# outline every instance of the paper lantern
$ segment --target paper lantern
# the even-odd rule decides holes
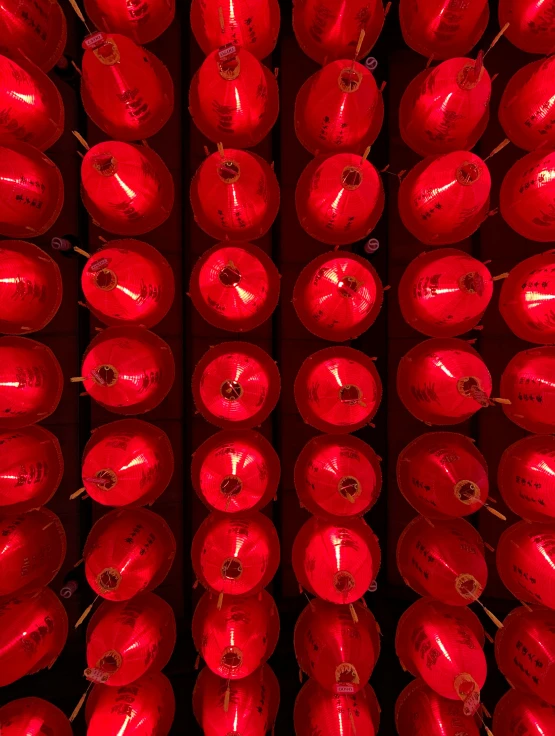
[[[499,700],[494,713],[493,728],[497,733],[506,734],[506,736],[519,736],[523,733],[532,736],[543,736],[552,732],[555,728],[555,709],[534,696],[511,689]]]
[[[123,0],[84,0],[85,11],[96,27],[102,31],[118,33],[133,39],[137,44],[146,44],[157,38],[169,27],[175,17],[175,0],[157,0],[146,2]]]
[[[212,348],[207,351],[194,370],[192,381],[193,395],[196,407],[206,420],[219,427],[243,429],[260,425],[269,415],[276,405],[280,391],[280,377],[276,364],[266,352],[254,344],[242,342],[226,342]]]
[[[31,426],[15,431],[0,431],[0,510],[2,514],[18,514],[36,509],[48,502],[56,491],[62,479],[64,468],[63,457],[58,439],[51,432],[40,426]]]
[[[501,392],[512,404],[502,406],[507,417],[516,424],[530,432],[541,433],[553,433],[555,426],[555,416],[553,412],[555,408],[555,347],[537,347],[517,353],[508,364],[501,377]]]
[[[430,432],[420,436],[404,448],[397,459],[397,480],[399,488],[405,498],[417,512],[432,520],[445,520],[469,515],[481,509],[486,502],[489,494],[488,471],[485,459],[475,446],[471,439],[460,434],[448,432]]]
[[[466,342],[460,339],[436,338],[421,342],[409,351],[400,361],[397,374],[397,390],[401,400],[409,412],[419,420],[430,424],[449,425],[460,423],[468,419],[482,407],[489,406],[492,387],[491,376],[486,366],[477,352]]]
[[[0,608],[0,686],[6,686],[27,675],[35,673],[42,669],[52,666],[66,644],[68,632],[68,620],[64,607],[58,597],[48,588],[43,588],[39,593],[11,599],[3,602]]]
[[[500,212],[506,223],[522,237],[539,242],[549,242],[555,240],[555,216],[552,203],[555,198],[555,178],[553,174],[555,167],[555,150],[548,145],[526,155],[520,159],[510,168],[502,182],[500,194]]]
[[[472,0],[462,3],[456,0],[401,0],[399,8],[400,21],[403,37],[408,46],[421,55],[438,59],[447,59],[467,54],[478,42],[486,29],[489,18],[489,6],[487,0]]]
[[[81,284],[87,304],[94,315],[104,323],[112,326],[127,325],[138,325],[150,328],[157,324],[167,314],[174,300],[175,290],[173,270],[167,260],[152,246],[137,240],[127,239],[112,241],[95,253],[87,262],[81,276]]]
[[[63,377],[61,368],[53,352],[45,345],[29,338],[17,337],[0,337],[0,429],[10,430],[22,428],[44,419],[53,413],[57,407],[61,397],[63,386]]]
[[[439,246],[457,243],[471,236],[487,217],[490,205],[491,177],[486,163],[473,153],[466,151],[456,151],[438,156],[429,156],[414,167],[403,180],[399,189],[398,201],[401,220],[409,232],[421,242],[431,246]]]
[[[553,52],[555,40],[555,14],[552,1],[546,3],[541,0],[499,0],[499,22],[501,27],[510,24],[505,33],[506,38],[517,47],[529,53],[538,54],[549,54]]]
[[[258,433],[251,430],[232,430],[219,431],[203,443],[194,453],[191,468],[192,484],[199,497],[209,508],[229,514],[237,514],[245,511],[261,509],[268,504],[277,492],[280,476],[280,462],[279,457],[270,442]]]
[[[155,594],[149,592],[139,594],[130,601],[118,602],[105,601],[94,614],[87,628],[87,659],[88,667],[85,671],[85,677],[92,682],[108,685],[115,688],[128,685],[144,675],[159,672],[167,663],[172,653],[176,639],[175,617],[171,606]]]
[[[316,598],[309,603],[300,615],[295,627],[295,651],[299,667],[325,689],[339,695],[345,695],[357,693],[365,688],[372,673],[380,652],[380,636],[378,624],[370,611],[360,603],[354,607],[356,622],[348,606],[338,606]]]
[[[81,193],[84,205],[91,216],[104,230],[128,237],[147,233],[165,222],[171,213],[174,202],[174,187],[172,175],[160,157],[150,148],[114,141],[95,145],[86,152],[81,165]]]
[[[195,307],[206,321],[215,326],[229,331],[240,332],[252,330],[267,320],[276,308],[279,299],[280,287],[280,277],[276,267],[271,259],[262,249],[250,244],[232,244],[220,243],[204,253],[197,262],[192,272],[189,288],[191,298]]]
[[[297,407],[305,422],[326,433],[349,433],[360,429],[371,422],[380,404],[382,396],[382,384],[373,360],[360,351],[347,347],[333,347],[318,351],[305,360],[297,375],[294,388]]]
[[[366,56],[375,44],[381,32],[385,18],[382,0],[351,0],[348,4],[338,0],[295,0],[293,7],[293,28],[298,44],[307,55],[319,64],[323,65],[330,61],[353,57],[362,31],[365,33],[358,55],[362,58]]]
[[[294,482],[300,502],[309,512],[317,516],[330,517],[341,517],[360,516],[368,512],[376,502],[380,494],[382,486],[382,476],[379,458],[371,447],[356,437],[348,435],[319,435],[307,443],[301,452],[295,465]]]
[[[10,238],[36,237],[43,234],[52,227],[59,215],[63,204],[64,192],[62,176],[55,164],[41,152],[28,144],[19,142],[9,146],[0,145],[0,235]]]
[[[82,478],[86,492],[97,502],[105,506],[127,507],[151,504],[160,496],[167,487],[172,477],[174,468],[174,458],[171,443],[166,433],[158,427],[138,419],[127,419],[107,424],[95,430],[85,447],[82,466]]]
[[[86,703],[87,736],[104,736],[108,734],[126,734],[126,736],[141,736],[145,732],[155,736],[169,736],[175,713],[175,698],[170,681],[160,672],[146,674],[130,685],[119,687],[109,687],[105,685],[95,685]]]
[[[8,0],[4,1],[2,7],[2,13],[0,19],[0,51],[22,53],[42,70],[46,72],[53,68],[63,53],[67,38],[67,28],[65,16],[57,0]]]
[[[319,733],[328,735],[355,736],[362,734],[366,736],[374,736],[378,733],[380,716],[380,708],[374,692],[371,686],[367,685],[360,692],[350,695],[337,695],[322,689],[314,679],[308,679],[296,698],[294,712],[294,724],[296,736],[308,736]]]
[[[3,736],[42,736],[42,734],[53,734],[57,736],[74,736],[70,723],[64,713],[48,701],[34,697],[16,699],[0,708],[0,728]]]
[[[213,238],[220,240],[248,241],[262,237],[271,227],[279,210],[280,198],[279,184],[273,170],[268,163],[254,153],[233,149],[221,150],[206,158],[194,175],[190,191],[191,203],[195,219],[200,228]]]
[[[479,736],[480,732],[474,717],[463,715],[464,703],[456,703],[440,696],[429,687],[420,679],[415,679],[401,693],[397,700],[395,708],[395,718],[396,726],[399,736]]]
[[[259,595],[243,597],[226,597],[219,608],[217,597],[205,592],[197,605],[192,622],[193,636],[195,647],[213,673],[227,680],[239,680],[248,676],[264,664],[274,651],[279,634],[279,617],[277,608],[273,599],[266,591],[262,590]]]
[[[280,559],[280,547],[278,535],[272,522],[266,516],[252,511],[250,514],[226,515],[210,514],[201,525],[194,536],[191,555],[194,572],[201,584],[211,592],[219,594],[219,605],[221,605],[224,595],[241,596],[251,595],[257,593],[269,584],[277,571]]]
[[[340,153],[331,155],[317,157],[304,169],[298,181],[295,196],[296,209],[301,226],[312,237],[321,242],[332,245],[349,245],[368,236],[377,224],[384,210],[385,200],[383,187],[380,176],[374,166],[362,156],[350,153]]]
[[[373,144],[379,134],[383,123],[384,109],[382,95],[371,72],[363,65],[350,59],[344,59],[330,63],[309,78],[303,85],[296,98],[295,111],[295,130],[299,140],[305,148],[313,154],[347,152],[362,154],[368,146]]]
[[[293,303],[299,319],[309,331],[321,338],[334,341],[344,341],[356,338],[370,327],[376,319],[381,309],[383,298],[383,287],[377,272],[366,259],[352,253],[333,253],[323,254],[309,263],[302,271],[297,280],[293,295]]]
[[[278,0],[225,0],[192,0],[190,18],[193,34],[205,55],[220,47],[233,44],[246,49],[258,59],[265,59],[275,48],[280,26],[280,8]]]
[[[470,330],[478,324],[491,300],[493,293],[493,280],[487,266],[462,251],[452,248],[445,248],[418,255],[407,267],[399,284],[398,296],[401,311],[406,322],[423,334],[433,337],[454,337]]]
[[[324,600],[337,604],[351,604],[364,596],[377,574],[380,566],[381,556],[378,539],[367,524],[361,519],[354,518],[345,520],[340,523],[311,517],[298,532],[293,545],[293,568],[300,585]]]
[[[160,404],[172,387],[175,375],[175,365],[170,347],[158,336],[142,327],[129,327],[110,327],[97,335],[88,346],[84,356],[82,365],[83,385],[89,395],[102,406],[110,411],[120,414],[140,414],[151,410]]]

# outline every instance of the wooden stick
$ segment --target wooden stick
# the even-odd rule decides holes
[[[225,24],[223,12],[223,8],[220,6],[218,9],[218,14],[220,26],[221,33],[224,34],[225,32]]]
[[[69,0],[72,7],[75,12],[79,18],[83,23],[89,34],[91,33],[84,16],[82,12],[77,4],[76,0]]]
[[[354,60],[355,62],[360,52],[365,35],[365,31],[363,27],[361,30],[355,52]]]
[[[509,272],[505,272],[494,277],[491,279],[495,282],[496,281],[503,280],[509,277]]]
[[[74,721],[81,709],[91,688],[93,684],[92,681],[88,686],[85,692],[82,696],[78,702],[69,719],[70,723]]]
[[[70,380],[72,383],[76,383],[83,382],[86,380],[86,377],[78,376],[80,377],[71,377]]]
[[[71,60],[71,63],[74,68],[78,73],[81,77],[82,75],[81,69],[77,66],[77,65],[74,60]]]
[[[82,487],[72,494],[71,494],[69,498],[70,500],[74,500],[87,491],[85,487]]]
[[[498,42],[505,33],[508,28],[509,28],[510,24],[508,21],[501,29],[498,34],[494,38],[486,52],[484,53],[484,57],[489,53]]]
[[[358,616],[355,609],[353,603],[349,604],[349,608],[353,622],[356,624],[359,622]]]
[[[76,139],[80,142],[87,151],[91,149],[90,148],[86,140],[81,135],[78,131],[73,130],[72,133]]]
[[[475,602],[479,604],[490,619],[494,623],[498,629],[504,628],[502,622],[496,617],[494,613],[489,610],[479,599],[475,599]]]
[[[501,151],[504,148],[511,142],[508,138],[506,138],[495,148],[493,150],[484,160],[485,161],[489,160],[491,158]]]
[[[490,513],[500,519],[504,521],[507,521],[507,517],[502,514],[487,504],[485,504],[484,507]]]

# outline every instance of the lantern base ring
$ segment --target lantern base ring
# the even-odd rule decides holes
[[[234,557],[230,557],[225,560],[222,564],[221,569],[221,574],[223,579],[228,580],[237,580],[241,577],[243,570],[242,564],[238,558]]]
[[[223,653],[220,661],[221,667],[230,672],[237,669],[242,665],[243,657],[241,650],[236,647],[226,647]]]
[[[354,67],[346,67],[341,72],[338,79],[338,85],[342,92],[351,93],[355,91],[359,88],[362,81],[362,75]]]
[[[226,475],[222,480],[220,484],[220,489],[221,493],[227,497],[232,497],[237,495],[241,492],[243,485],[242,481],[238,476],[234,475]]]
[[[482,587],[476,578],[469,574],[460,574],[455,581],[455,587],[459,595],[464,599],[473,601],[477,599],[482,591]]]
[[[355,586],[355,581],[354,577],[350,572],[346,571],[339,571],[334,575],[333,584],[336,590],[341,593],[345,594],[352,590]]]
[[[113,290],[117,286],[118,282],[117,276],[112,270],[108,269],[102,269],[95,274],[95,284],[100,290],[109,291]]]
[[[112,592],[118,589],[122,578],[120,572],[114,568],[106,568],[96,576],[96,580],[97,584],[102,591],[107,592]]]
[[[343,170],[341,176],[341,181],[343,188],[349,191],[353,191],[359,188],[363,180],[362,170],[358,167],[354,166],[346,166]]]
[[[232,379],[228,379],[222,383],[220,388],[220,392],[223,398],[229,401],[235,401],[240,399],[243,394],[243,389],[240,383]]]
[[[338,491],[340,495],[348,500],[352,503],[361,494],[362,490],[360,482],[353,476],[346,476],[341,478],[338,484]]]
[[[103,365],[99,366],[91,371],[91,375],[96,384],[107,388],[115,385],[119,377],[119,372],[113,365],[107,364]]]
[[[351,663],[343,662],[336,667],[335,674],[336,683],[340,685],[360,685],[360,680],[356,669]]]
[[[121,666],[123,661],[122,656],[120,653],[114,650],[107,650],[97,662],[95,667],[105,672],[109,675],[114,674]]]
[[[480,500],[481,493],[478,485],[472,481],[468,480],[459,480],[454,487],[454,494],[458,500],[467,505],[474,503]]]

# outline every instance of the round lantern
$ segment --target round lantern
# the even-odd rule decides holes
[[[475,327],[481,319],[493,295],[493,280],[487,266],[462,251],[450,247],[420,254],[407,267],[400,281],[398,293],[400,308],[406,322],[423,334],[433,337],[454,337],[464,333]]]
[[[2,5],[2,12],[0,18],[0,51],[7,50],[11,53],[22,53],[41,69],[47,73],[55,65],[60,58],[64,50],[67,38],[67,28],[65,16],[57,0],[5,0]]]
[[[280,476],[280,460],[271,443],[260,434],[251,430],[232,430],[219,431],[203,443],[193,455],[191,471],[193,487],[201,499],[209,508],[229,514],[235,514],[251,510],[257,510],[267,505],[276,494]]]
[[[416,76],[406,89],[401,100],[399,114],[399,125],[402,138],[409,147],[421,156],[436,155],[473,148],[484,132],[489,121],[489,103],[491,95],[491,78],[483,65],[482,54],[477,59],[457,58],[446,60],[436,67],[427,69]]]
[[[169,27],[175,17],[175,0],[154,0],[154,2],[136,2],[131,3],[125,0],[84,0],[85,11],[96,27],[102,31],[118,33],[133,39],[137,44],[146,44],[157,38]]]
[[[351,244],[368,236],[377,224],[384,210],[385,199],[382,181],[375,167],[362,156],[350,153],[339,153],[331,155],[317,157],[304,169],[297,184],[295,198],[297,214],[302,227],[312,237],[321,242],[335,246]]]
[[[86,38],[83,45],[85,50],[82,60],[81,93],[83,105],[87,114],[95,124],[111,138],[126,141],[142,140],[155,134],[166,124],[173,111],[174,97],[172,77],[166,68],[156,56],[125,36],[111,33],[96,33]]]
[[[87,151],[81,164],[81,193],[84,205],[91,216],[100,227],[110,232],[127,236],[141,235],[154,229],[166,221],[174,205],[174,187],[172,175],[160,157],[151,148],[114,141],[97,144]]]
[[[195,219],[200,228],[212,237],[221,240],[246,241],[262,237],[271,227],[278,213],[280,201],[279,184],[271,166],[260,157],[253,153],[234,149],[221,150],[208,156],[195,173],[190,190],[191,203]]]
[[[309,331],[321,338],[338,342],[354,339],[364,332],[374,323],[381,309],[383,298],[383,287],[377,272],[366,259],[352,253],[333,252],[324,254],[313,260],[303,269],[296,282],[293,297],[293,303],[299,319]]]
[[[18,337],[0,337],[0,429],[19,429],[44,419],[53,413],[57,407],[61,397],[63,386],[63,377],[61,368],[52,351],[47,346],[28,338]]]
[[[245,597],[228,597],[224,599],[222,605],[218,606],[217,597],[206,592],[198,603],[192,621],[193,637],[197,650],[213,673],[227,680],[237,680],[247,677],[264,664],[274,651],[279,635],[279,617],[277,608],[273,599],[266,591],[262,590],[258,595]]]
[[[548,705],[540,699],[526,693],[520,692],[511,688],[501,699],[498,703],[495,710],[492,728],[498,733],[508,736],[519,736],[524,733],[528,736],[543,736],[554,732],[555,726],[555,708]]]
[[[395,718],[396,726],[399,736],[479,736],[480,732],[474,717],[465,715],[463,711],[464,705],[442,697],[435,692],[422,679],[415,679],[401,693],[397,700],[395,708]]]
[[[130,686],[112,687],[99,684],[94,686],[87,700],[85,714],[88,726],[87,736],[104,736],[108,734],[124,734],[128,736],[142,736],[145,732],[153,736],[168,736],[172,727],[175,711],[175,698],[171,683],[161,672],[144,674]]]
[[[524,156],[511,167],[503,180],[500,193],[500,212],[506,223],[522,237],[539,242],[547,242],[555,240],[555,215],[552,210],[555,197],[555,149],[547,145],[547,149],[543,147]]]
[[[195,307],[206,321],[215,326],[229,331],[240,332],[252,330],[267,320],[276,308],[279,299],[280,285],[280,277],[276,267],[268,255],[261,249],[254,245],[243,243],[232,244],[220,243],[205,252],[197,262],[192,272],[189,288],[191,297]]]
[[[399,13],[403,37],[408,46],[421,55],[438,59],[447,59],[467,54],[478,42],[485,31],[489,18],[489,9],[488,0],[472,0],[462,3],[456,0],[400,0]]]
[[[351,604],[364,596],[377,575],[382,560],[377,537],[363,520],[354,518],[345,520],[340,523],[311,517],[300,529],[295,539],[293,547],[293,568],[300,585],[324,600],[337,604]]]
[[[0,728],[3,736],[42,736],[42,734],[52,734],[56,736],[74,736],[70,723],[64,713],[48,701],[33,696],[12,701],[0,708]]]
[[[373,360],[361,352],[349,347],[336,347],[319,350],[304,361],[297,375],[294,387],[295,397],[298,409],[305,422],[324,432],[333,433],[349,433],[360,429],[371,422],[378,409],[382,395],[382,384]]]
[[[488,499],[489,490],[488,471],[485,459],[475,446],[471,439],[460,434],[448,432],[431,432],[419,436],[400,453],[397,462],[397,480],[400,491],[415,510],[427,518],[435,520],[446,520],[450,518],[467,516],[481,509]]]
[[[34,425],[15,431],[0,431],[0,513],[17,514],[38,508],[48,502],[56,491],[62,479],[64,468],[63,457],[58,439],[50,432],[41,426]]]
[[[486,163],[473,153],[466,151],[457,151],[437,156],[429,156],[414,167],[403,180],[399,189],[398,201],[401,220],[409,232],[422,243],[432,246],[453,244],[471,236],[486,218],[490,205],[491,177]]]
[[[505,502],[514,513],[527,521],[546,522],[555,522],[555,437],[551,435],[530,435],[509,446],[503,454],[498,467],[498,487]]]
[[[296,698],[294,711],[294,724],[296,736],[311,736],[318,733],[330,735],[341,734],[341,736],[357,736],[362,733],[366,736],[374,736],[378,733],[380,716],[380,707],[372,687],[368,684],[358,693],[350,695],[337,695],[321,688],[315,680],[309,679],[303,687]]]
[[[541,433],[553,433],[555,426],[555,416],[552,412],[555,408],[555,347],[538,347],[518,353],[510,360],[501,377],[501,391],[506,398],[510,400],[511,404],[503,406],[503,410],[508,418],[516,424],[530,432]]]
[[[8,240],[0,242],[0,332],[11,334],[25,334],[42,329],[49,323],[58,311],[62,297],[62,280],[60,270],[54,260],[40,248],[31,243],[19,240]]]
[[[96,594],[107,600],[114,601],[123,601],[131,599],[140,592],[152,590],[162,583],[171,568],[176,552],[176,543],[171,529],[161,516],[145,509],[113,510],[96,522],[88,535],[83,554],[87,581]]]
[[[319,64],[323,65],[330,61],[346,58],[352,58],[363,30],[364,36],[358,54],[362,58],[366,56],[375,44],[381,32],[385,18],[382,0],[352,0],[347,4],[339,0],[295,0],[293,6],[293,28],[298,44],[307,55]]]
[[[95,430],[85,447],[82,466],[82,478],[86,492],[97,502],[106,506],[126,507],[152,504],[166,489],[172,477],[174,468],[174,459],[171,442],[165,432],[152,424],[136,419],[127,419],[107,424]]]
[[[320,435],[314,438],[305,445],[296,462],[294,476],[295,487],[301,504],[311,513],[317,516],[341,517],[360,516],[368,512],[377,501],[382,488],[382,476],[379,458],[371,447],[356,437],[344,435]]]
[[[205,519],[194,536],[191,553],[193,568],[198,579],[209,591],[219,594],[218,604],[222,605],[223,595],[243,596],[257,593],[269,584],[277,571],[280,559],[280,547],[278,535],[272,522],[264,515],[256,512],[231,516],[212,514]]]
[[[37,594],[15,598],[3,603],[0,612],[0,686],[6,686],[26,675],[33,674],[47,667],[51,667],[65,646],[68,634],[68,619],[65,609],[58,597],[48,588],[44,588]]]
[[[300,668],[323,688],[339,695],[355,694],[366,686],[374,668],[380,652],[380,637],[379,628],[373,615],[366,607],[359,603],[353,606],[356,618],[356,623],[348,606],[339,606],[316,598],[310,602],[301,614],[295,627],[295,652]]]
[[[400,361],[397,374],[397,390],[401,400],[409,412],[419,420],[430,424],[447,425],[460,423],[468,419],[482,407],[489,406],[492,387],[491,375],[478,353],[466,342],[460,339],[442,338],[435,338],[420,343],[410,350]]]
[[[87,628],[87,659],[88,667],[85,671],[85,677],[96,683],[117,687],[128,685],[147,673],[159,672],[167,663],[172,653],[176,638],[175,617],[171,606],[158,596],[150,592],[140,594],[130,601],[120,602],[105,601],[94,614]]]
[[[193,374],[192,383],[193,394],[196,407],[206,420],[222,428],[231,427],[240,429],[251,428],[261,424],[269,415],[276,405],[280,391],[280,376],[276,364],[266,352],[254,344],[242,342],[226,342],[210,349],[198,363]]]
[[[330,63],[307,80],[297,95],[295,109],[295,130],[298,138],[302,145],[313,154],[348,152],[362,154],[368,146],[373,144],[379,134],[383,123],[384,111],[383,99],[373,75],[365,66],[350,59],[344,59]]]
[[[82,364],[83,384],[88,394],[96,401],[110,411],[120,414],[140,414],[151,410],[160,404],[172,387],[175,375],[175,367],[171,349],[160,337],[142,327],[112,327],[101,332],[90,343],[85,353]]]
[[[555,44],[555,13],[552,1],[544,2],[536,0],[499,0],[499,22],[501,27],[509,24],[505,34],[506,38],[517,47],[529,53],[536,54],[549,54],[553,52]],[[535,730],[532,736],[536,736]]]
[[[0,235],[10,238],[36,237],[43,234],[52,227],[59,215],[63,204],[64,192],[62,176],[55,164],[40,151],[28,144],[19,142],[8,146],[0,144]]]

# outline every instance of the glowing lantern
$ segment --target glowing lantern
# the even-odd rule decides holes
[[[516,46],[524,51],[535,54],[549,54],[553,52],[555,43],[555,6],[552,0],[545,2],[541,0],[499,0],[499,22],[501,27],[509,24],[505,34],[507,39]]]
[[[508,364],[501,377],[501,390],[503,394],[512,403],[503,406],[503,410],[507,417],[516,424],[530,432],[541,433],[553,433],[555,426],[555,362],[555,347],[539,347],[517,353]]]
[[[479,736],[479,729],[474,718],[463,713],[464,704],[454,702],[440,696],[420,679],[415,679],[401,693],[397,700],[395,708],[395,718],[396,726],[399,736]]]
[[[0,708],[0,728],[3,736],[40,736],[44,734],[53,734],[57,736],[73,736],[72,728],[65,714],[54,705],[43,699],[32,697],[13,700]]]
[[[375,736],[378,732],[380,716],[380,708],[374,692],[371,686],[367,684],[359,693],[348,695],[337,695],[321,688],[315,680],[309,679],[299,693],[295,701],[294,718],[295,732],[297,736],[310,736],[317,733],[329,735],[354,736],[361,733],[365,736]]]
[[[65,16],[57,0],[5,0],[2,5],[2,12],[0,18],[0,51],[21,52],[47,73],[59,60],[64,50],[67,38],[67,28]]]
[[[511,688],[501,699],[496,706],[492,728],[498,733],[508,736],[519,736],[523,733],[533,736],[541,736],[554,732],[555,726],[555,708],[547,704],[538,698]]]
[[[175,17],[175,0],[156,0],[147,2],[123,0],[84,0],[85,11],[96,27],[103,31],[110,32],[115,32],[131,38],[138,44],[146,44],[157,38],[169,27]]]

